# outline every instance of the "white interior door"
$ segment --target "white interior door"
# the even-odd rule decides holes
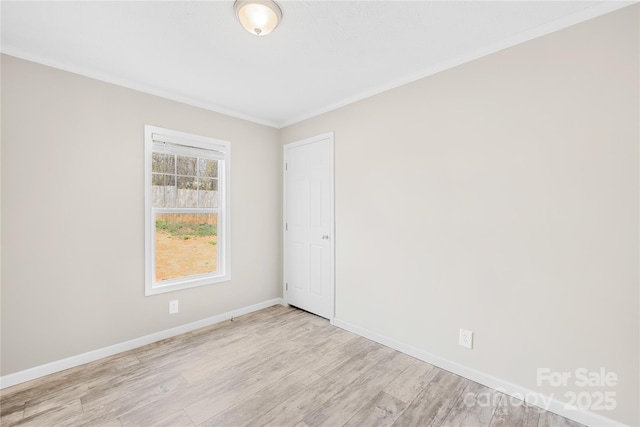
[[[334,316],[334,295],[333,190],[333,132],[284,146],[284,258],[285,302],[331,320]]]

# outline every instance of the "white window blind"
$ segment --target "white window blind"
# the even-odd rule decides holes
[[[216,146],[210,147],[204,147],[199,144],[195,144],[195,142],[172,136],[163,135],[154,133],[152,136],[153,142],[152,149],[154,152],[158,152],[188,157],[195,157],[214,160],[224,160],[225,156],[225,148]]]

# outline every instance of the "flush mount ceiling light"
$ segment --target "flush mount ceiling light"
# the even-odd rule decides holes
[[[234,11],[239,21],[246,30],[255,35],[260,36],[264,36],[272,32],[278,25],[282,18],[282,12],[279,6],[273,0],[235,0],[234,5]]]

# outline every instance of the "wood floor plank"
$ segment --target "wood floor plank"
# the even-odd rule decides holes
[[[276,324],[287,320],[293,324],[300,315],[299,311],[265,309],[268,313],[261,324],[260,317],[254,313],[204,328],[143,347],[136,354],[140,360],[157,369],[172,369],[181,372],[186,379],[190,381],[190,375],[183,368],[190,367],[196,372],[204,368],[216,369],[210,365],[212,361],[218,363],[218,366],[225,366],[226,361],[237,359],[239,353],[245,356],[260,351],[260,343],[267,344],[274,341],[268,336],[260,336],[255,332],[266,325],[274,328]],[[247,340],[253,341],[251,346],[247,346]]]
[[[360,352],[371,344],[370,340],[353,335],[354,339],[347,341],[331,350],[323,353],[321,358],[318,358],[308,364],[308,368],[320,375],[324,376],[328,374],[339,365],[354,355]]]
[[[212,372],[206,371],[206,376],[193,377],[189,387],[185,390],[180,390],[167,394],[160,400],[138,408],[121,417],[121,421],[126,425],[136,425],[143,420],[150,423],[168,416],[180,409],[184,409],[194,422],[199,423],[204,421],[234,403],[242,392],[247,390],[242,388],[249,383],[256,385],[264,379],[263,375],[267,372],[274,372],[276,376],[283,374],[276,369],[269,369],[275,366],[280,358],[290,353],[294,346],[292,343],[284,343],[273,342],[256,355],[243,356],[240,349],[235,361],[228,361],[226,365]],[[254,341],[249,341],[247,345],[251,345]]]
[[[314,411],[333,396],[339,393],[362,374],[382,359],[390,354],[390,349],[369,341],[367,348],[353,356],[335,368],[331,374],[314,383],[302,394],[293,396],[261,416],[248,423],[249,426],[276,425],[293,425],[303,420],[306,415]]]
[[[446,417],[453,406],[463,392],[471,381],[437,368],[437,372],[431,381],[427,386],[413,401],[395,422],[393,426],[423,426],[440,425]]]
[[[33,399],[28,401],[25,406],[33,404],[44,400],[43,398],[52,399],[58,399],[66,397],[79,397],[85,403],[91,402],[92,400],[100,398],[109,393],[117,393],[124,389],[132,386],[143,380],[148,382],[154,380],[154,376],[149,376],[153,373],[147,367],[139,365],[133,365],[121,370],[116,374],[112,372],[88,378],[86,383],[80,383],[56,393],[47,392],[43,394],[42,398]]]
[[[442,423],[442,427],[485,427],[490,425],[494,413],[502,398],[503,394],[474,382],[471,382],[468,387],[458,400]]]
[[[333,333],[332,338],[339,342],[344,343],[346,343],[353,340],[358,337],[358,336],[346,330],[339,328],[334,328],[336,327],[332,328],[334,331],[334,335]]]
[[[89,390],[102,382],[104,377],[117,377],[128,371],[140,369],[140,363],[136,356],[130,352],[126,352],[53,374],[25,383],[4,389],[0,393],[0,414],[4,415],[18,410],[22,410],[27,403],[33,405],[58,395],[66,394],[66,401],[81,397]]]
[[[24,412],[24,418],[33,418],[38,415],[54,409],[58,407],[74,406],[79,400],[78,398],[74,398],[70,399],[66,394],[62,394],[57,396],[50,399],[39,402],[35,404],[26,404]]]
[[[292,344],[286,344],[278,346],[277,342],[272,342],[261,354],[244,357],[237,357],[235,362],[228,361],[228,366],[217,369],[212,373],[207,371],[207,377],[198,377],[196,381],[192,380],[190,387],[177,393],[169,393],[160,400],[138,408],[122,416],[121,420],[124,425],[135,425],[143,421],[148,423],[152,423],[179,410],[184,409],[191,416],[199,417],[199,421],[204,421],[214,414],[209,413],[211,408],[205,403],[212,400],[217,410],[221,410],[217,405],[230,405],[238,395],[238,388],[243,386],[248,381],[260,381],[255,375],[265,368],[266,360],[277,360],[277,356],[286,354]]]
[[[202,426],[235,426],[244,425],[268,411],[272,408],[294,395],[302,392],[311,384],[318,380],[320,376],[307,368],[303,367],[270,386],[266,387],[238,402],[233,406],[204,422]]]
[[[388,384],[392,381],[415,360],[409,356],[398,352],[392,352],[369,369],[349,384],[349,386],[330,398],[314,412],[306,416],[303,421],[311,426],[330,426],[341,425],[345,423],[374,397]]]
[[[186,388],[177,388],[165,394],[155,401],[142,404],[120,415],[119,419],[123,427],[162,424],[176,416],[176,414],[183,412],[189,419],[189,423],[193,423],[184,410],[185,406],[197,400],[198,393],[198,389],[191,387]]]
[[[7,401],[6,406],[3,399],[2,403],[3,403],[0,407],[1,411],[0,416],[1,425],[4,426],[10,421],[3,421],[6,420],[12,420],[21,419],[23,416],[25,403],[24,399],[19,398],[12,401]]]
[[[556,414],[546,411],[542,411],[539,418],[538,427],[580,427],[580,424],[574,421],[568,419]]]
[[[252,335],[256,335],[249,329],[243,329],[235,331],[232,329],[222,329],[220,330],[194,336],[181,337],[180,339],[168,340],[165,345],[159,345],[142,350],[141,354],[137,355],[140,361],[158,368],[171,367],[182,360],[195,360],[194,356],[204,356],[210,352],[224,353],[229,352],[234,353],[234,347],[241,346],[246,339]],[[215,334],[216,340],[211,340],[211,334]]]
[[[433,378],[438,371],[431,364],[417,360],[405,369],[395,380],[385,387],[384,391],[388,394],[407,403],[412,402],[418,394],[422,392],[427,385]]]
[[[245,396],[250,395],[275,382],[282,377],[303,367],[311,360],[320,357],[322,353],[317,350],[324,345],[329,345],[330,340],[317,332],[314,337],[309,338],[309,342],[315,344],[302,346],[292,341],[280,343],[277,355],[262,361],[241,375],[237,375],[233,384],[208,395],[197,402],[184,408],[195,423],[199,424],[232,406]]]
[[[344,427],[357,427],[361,426],[382,427],[391,426],[408,405],[401,400],[381,391],[366,405],[351,418],[348,421]]]
[[[11,426],[16,424],[23,419],[24,411],[22,410],[15,410],[12,412],[7,412],[7,414],[0,417],[0,426],[5,427]]]
[[[97,427],[123,427],[118,419],[112,419],[114,420],[110,420],[98,425]]]
[[[165,379],[161,379],[163,375],[159,375],[152,381],[147,382],[141,381],[131,387],[119,389],[119,391],[110,392],[106,394],[101,398],[96,398],[87,403],[83,403],[85,413],[76,419],[72,421],[71,425],[95,425],[100,422],[120,417],[141,407],[153,404],[168,394],[173,392],[186,391],[188,388],[188,383],[180,375],[174,375]]]
[[[199,363],[190,365],[179,371],[192,385],[200,381],[206,381],[211,376],[233,365],[239,366],[243,363],[252,364],[257,358],[268,359],[283,353],[283,347],[292,348],[298,347],[293,341],[302,337],[309,337],[313,339],[323,339],[328,334],[333,334],[333,329],[326,320],[319,322],[313,315],[312,318],[300,319],[289,319],[290,324],[286,324],[285,319],[281,319],[278,329],[271,329],[269,333],[255,334],[247,338],[241,343],[213,351]],[[311,340],[307,339],[306,345],[311,345]]]
[[[508,397],[332,325],[327,320],[291,307],[274,306],[266,309],[151,344],[0,391],[0,426],[71,427],[190,426],[200,425],[221,426],[278,426],[313,427],[321,425],[404,426],[418,425],[474,426],[575,427],[579,425],[562,417],[512,402]],[[500,401],[491,415],[491,408],[475,405],[486,392]]]
[[[139,425],[142,421],[153,423],[182,407],[196,424],[200,424],[209,418],[226,409],[245,397],[256,392],[285,375],[290,370],[295,370],[296,366],[292,364],[286,369],[278,369],[279,364],[287,364],[287,359],[280,357],[273,357],[266,359],[252,358],[249,363],[244,363],[220,372],[216,376],[210,377],[208,381],[202,381],[187,390],[177,390],[172,394],[168,394],[160,401],[144,406],[121,417],[122,425]],[[281,348],[281,355],[290,356],[296,354],[289,349]],[[298,366],[303,365],[302,361]]]
[[[537,408],[532,406],[528,406],[521,400],[505,395],[504,394],[498,406],[497,406],[489,427],[510,427],[514,426],[527,427],[538,427],[541,411]]]
[[[143,425],[147,425],[155,427],[195,427],[195,425],[183,409],[164,418],[160,420],[151,422],[143,421],[136,425],[142,426]]]
[[[153,396],[160,395],[178,387],[186,388],[187,384],[186,380],[179,375],[172,374],[169,376],[162,372],[146,372],[139,377],[132,378],[129,382],[121,383],[116,383],[112,388],[102,388],[99,393],[88,392],[82,399],[82,403],[85,411],[89,411],[106,407],[118,406],[122,404],[129,404],[134,400],[139,400],[142,396],[146,399],[153,400]]]
[[[80,399],[73,399],[57,406],[43,408],[41,411],[32,413],[30,416],[26,416],[21,420],[13,424],[13,426],[28,427],[40,427],[44,425],[51,425],[53,426],[69,418],[83,413],[82,407]]]
[[[264,354],[263,350],[270,347],[273,348],[273,340],[256,335],[244,336],[242,341],[228,345],[226,348],[219,348],[211,350],[207,354],[195,361],[189,358],[175,367],[185,378],[190,384],[195,384],[232,366],[239,365],[245,361],[253,359],[258,354]]]

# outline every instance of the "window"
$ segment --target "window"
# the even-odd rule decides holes
[[[230,142],[145,125],[145,237],[146,251],[145,296],[230,280],[229,168]]]

